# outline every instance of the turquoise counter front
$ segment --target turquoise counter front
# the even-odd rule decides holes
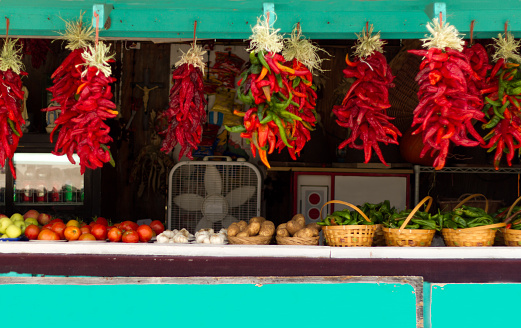
[[[319,325],[330,327],[474,327],[518,326],[517,321],[510,316],[501,316],[494,311],[476,310],[493,301],[514,305],[521,294],[521,250],[511,247],[453,248],[445,247],[411,248],[374,247],[368,248],[339,248],[323,246],[282,246],[135,244],[108,243],[13,242],[0,244],[0,284],[5,297],[0,302],[4,313],[20,313],[20,304],[36,304],[45,311],[47,305],[59,311],[60,321],[41,316],[4,316],[1,326],[46,327],[52,322],[52,327],[70,327],[70,322],[76,320],[74,327],[93,327],[93,322],[77,316],[93,307],[104,310],[103,320],[116,320],[96,322],[95,326],[134,327],[166,324],[173,326],[189,325],[193,327],[315,327]],[[111,313],[125,313],[113,319]]]

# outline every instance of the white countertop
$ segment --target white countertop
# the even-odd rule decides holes
[[[199,244],[170,244],[148,243],[144,244],[85,242],[54,242],[41,241],[37,242],[0,242],[0,254],[59,254],[70,255],[81,254],[104,255],[162,256],[210,257],[273,257],[306,258],[359,259],[494,259],[521,259],[521,247],[344,247],[272,245],[221,245]]]

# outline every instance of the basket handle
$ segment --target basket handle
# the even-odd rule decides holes
[[[460,207],[469,200],[478,197],[483,197],[485,200],[485,212],[488,213],[488,200],[485,195],[481,194],[472,194],[470,195],[459,202],[454,208],[455,209]]]
[[[520,214],[521,214],[521,210],[518,211],[509,216],[508,215],[504,221],[504,223],[508,223],[507,224],[515,217]],[[509,212],[510,214],[510,211]]]
[[[337,200],[333,200],[325,203],[322,207],[320,211],[320,218],[322,221],[322,211],[327,204],[336,203],[346,205],[352,208],[358,212],[360,214],[361,214],[364,219],[369,222],[372,222],[363,211],[361,211],[358,207],[354,205],[343,201]]]
[[[400,230],[404,229],[407,225],[414,215],[424,203],[428,201],[428,203],[426,207],[426,212],[429,211],[430,208],[432,204],[433,199],[431,196],[427,196],[419,202],[413,209],[407,217],[403,224],[402,225],[399,229]]]
[[[521,197],[519,197],[519,199],[518,197],[514,203],[513,203],[509,209],[509,210],[506,216],[506,220],[503,222],[507,223],[512,219],[511,214],[516,204],[520,201],[521,201]]]
[[[500,223],[492,224],[488,225],[480,226],[469,228],[459,229],[462,230],[468,231],[471,230],[480,230],[487,229],[500,228],[506,226],[506,223],[504,222]]]

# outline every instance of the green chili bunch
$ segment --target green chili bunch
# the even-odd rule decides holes
[[[322,221],[317,223],[317,224],[325,226],[334,225],[369,225],[381,223],[389,218],[392,214],[396,213],[395,208],[390,206],[390,202],[389,199],[377,204],[367,203],[357,207],[372,221],[370,222],[366,221],[359,212],[355,210],[351,210],[347,208],[342,210],[336,211],[329,215]]]
[[[431,215],[430,213],[426,212],[417,211],[413,216],[404,229],[418,229],[441,230],[441,227],[438,223],[438,217],[440,214]],[[387,228],[398,229],[402,226],[406,219],[412,211],[411,209],[407,209],[400,212],[394,214],[389,217],[389,219],[383,222],[383,226]]]
[[[439,224],[442,228],[461,229],[469,228],[493,224],[499,222],[499,220],[488,214],[484,210],[480,208],[463,205],[461,207],[449,212],[439,215],[438,220]]]

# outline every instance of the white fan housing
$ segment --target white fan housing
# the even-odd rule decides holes
[[[197,231],[203,228],[210,228],[219,229],[239,220],[248,220],[252,217],[260,215],[261,197],[261,176],[259,171],[253,164],[246,162],[233,162],[228,156],[226,161],[187,161],[178,163],[171,171],[169,177],[168,218],[168,229],[177,229],[186,228],[190,231]]]

